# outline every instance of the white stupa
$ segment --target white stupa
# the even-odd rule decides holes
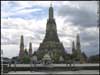
[[[53,61],[52,60],[48,52],[47,54],[44,55],[42,60],[43,62],[43,64],[49,64]]]
[[[48,53],[44,55],[43,60],[51,60],[51,58],[49,54]]]

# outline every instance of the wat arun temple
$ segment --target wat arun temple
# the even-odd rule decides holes
[[[33,58],[37,61],[41,61],[42,63],[42,59],[44,62],[44,60],[48,60],[52,62],[53,63],[60,63],[62,61],[64,63],[68,62],[69,61],[73,61],[71,60],[81,63],[85,63],[86,61],[85,57],[84,56],[85,54],[81,52],[80,42],[80,38],[78,33],[76,37],[76,41],[75,44],[73,40],[72,45],[72,54],[68,54],[67,51],[66,52],[62,42],[60,41],[57,33],[57,27],[54,16],[54,11],[52,5],[49,7],[49,11],[48,16],[49,14],[47,21],[46,28],[46,32],[45,36],[43,40],[40,44],[39,49],[38,47],[37,51],[32,54],[32,43],[29,44],[29,51],[27,52],[28,51],[24,49],[24,39],[23,35],[21,36],[20,45],[20,49],[18,59],[19,57],[20,62],[23,62],[24,64],[23,59],[25,56],[28,56],[30,60]],[[47,58],[49,59],[46,59]]]

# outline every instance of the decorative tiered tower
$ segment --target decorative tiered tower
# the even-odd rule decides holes
[[[78,59],[81,64],[82,61],[82,54],[81,49],[80,40],[79,33],[76,38],[76,44],[77,56],[77,61]]]
[[[72,45],[72,55],[73,61],[81,63],[83,63],[87,62],[87,57],[84,52],[81,52],[81,47],[79,33],[76,38],[76,47],[73,40]]]
[[[72,43],[72,54],[74,54],[76,52],[74,40]]]
[[[19,58],[21,61],[24,56],[24,42],[23,35],[21,35],[20,46]]]
[[[43,58],[43,56],[47,53],[49,53],[51,58],[55,61],[59,60],[60,55],[61,56],[65,57],[63,56],[67,54],[66,53],[64,49],[63,45],[60,41],[57,34],[56,22],[55,22],[53,9],[52,4],[49,9],[49,17],[47,21],[46,28],[46,34],[44,39],[42,43],[41,43],[39,48],[37,52],[37,55],[39,59]]]
[[[32,43],[30,41],[29,46],[29,56],[32,57]]]

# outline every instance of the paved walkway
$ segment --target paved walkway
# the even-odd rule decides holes
[[[81,70],[79,71],[67,71],[55,72],[57,71],[53,72],[49,72],[51,71],[45,72],[37,72],[31,71],[33,72],[27,71],[19,71],[13,72],[13,71],[3,75],[13,75],[14,74],[19,75],[23,75],[21,74],[26,75],[89,75],[87,74],[92,75],[99,75],[99,70]]]

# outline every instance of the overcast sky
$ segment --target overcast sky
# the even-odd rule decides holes
[[[24,34],[24,38],[25,48],[29,49],[29,42],[32,42],[33,48],[33,52],[38,49],[39,45],[42,41],[44,39],[46,27],[46,23],[48,18],[48,9],[50,6],[51,1],[1,1],[1,48],[3,49],[4,55],[5,57],[9,57],[10,58],[14,56],[18,56],[19,52],[20,35]],[[54,10],[54,16],[57,26],[57,32],[60,40],[63,44],[67,52],[71,53],[71,48],[73,39],[75,42],[77,33],[79,33],[80,34],[81,50],[85,52],[88,56],[96,54],[100,53],[99,52],[99,32],[97,26],[97,22],[98,18],[97,13],[98,6],[96,1],[52,1],[52,3]]]

